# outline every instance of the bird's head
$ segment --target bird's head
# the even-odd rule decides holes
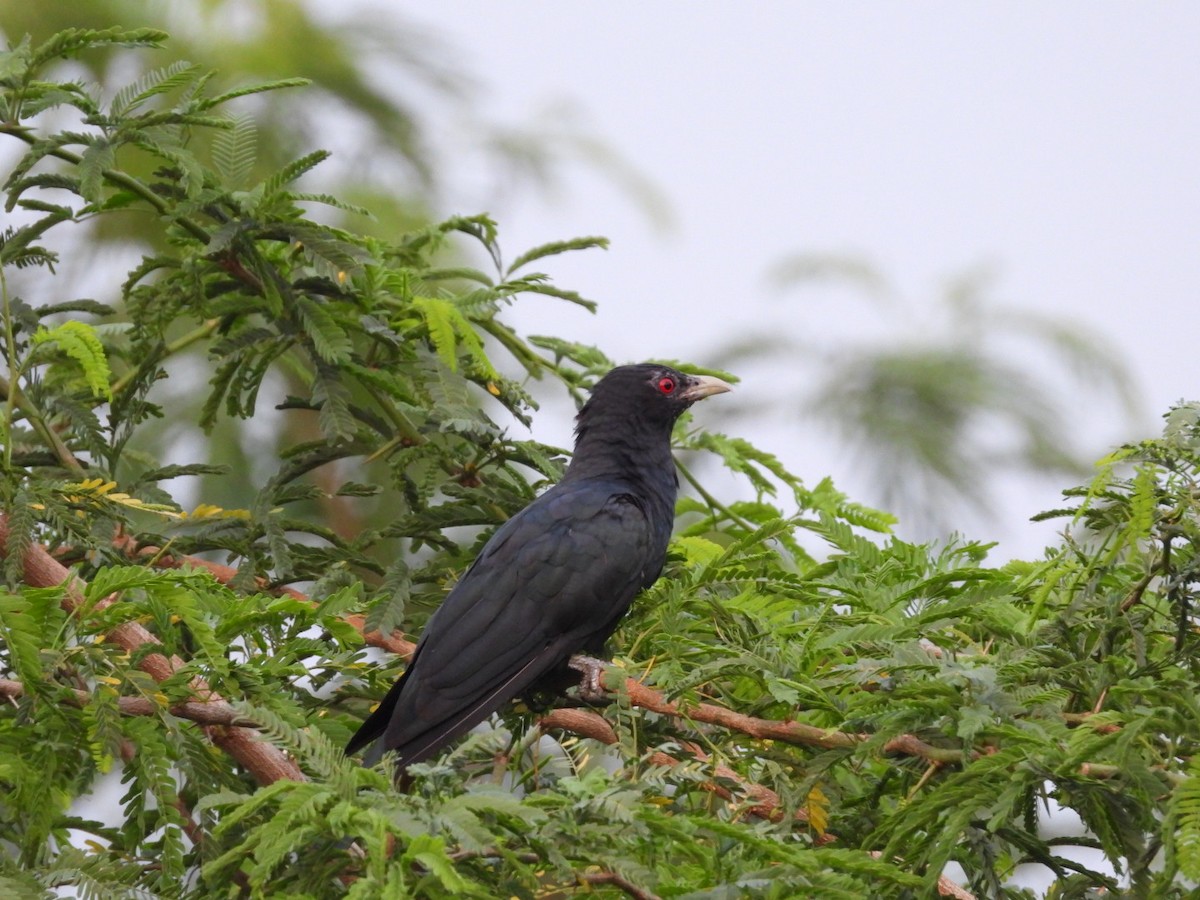
[[[685,374],[665,365],[653,364],[637,364],[617,367],[608,372],[594,387],[590,398],[578,414],[576,430],[580,438],[593,421],[604,419],[612,422],[643,423],[664,428],[668,434],[675,420],[695,402],[711,395],[732,390],[729,384],[717,377]]]

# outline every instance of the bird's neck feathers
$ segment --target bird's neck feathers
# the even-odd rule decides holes
[[[631,491],[662,502],[673,509],[677,487],[676,470],[670,447],[670,423],[640,420],[635,417],[599,417],[595,420],[582,415],[576,430],[577,436],[574,455],[563,480],[568,481],[587,478],[598,478],[626,483]]]

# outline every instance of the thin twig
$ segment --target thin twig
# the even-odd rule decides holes
[[[1127,597],[1120,605],[1120,611],[1123,613],[1140,603],[1145,592],[1151,583],[1165,571],[1164,559],[1160,557],[1134,586]],[[1169,538],[1166,542],[1166,551],[1169,552]]]
[[[143,697],[123,696],[117,698],[117,709],[125,716],[155,716],[165,711],[174,716],[202,724],[257,729],[257,724],[241,716],[225,702],[212,702],[188,701],[167,707]],[[27,693],[25,687],[21,682],[8,679],[0,679],[0,698],[12,701],[19,699]],[[71,693],[63,700],[70,705],[83,708],[96,701],[94,695],[82,689],[70,689]]]
[[[581,882],[593,885],[606,884],[619,888],[635,900],[660,900],[659,896],[634,884],[618,873],[610,871],[592,873],[582,873],[577,876]]]
[[[676,467],[686,480],[710,508],[723,514],[731,522],[750,532],[754,532],[757,528],[753,524],[740,517],[706,490],[685,465],[676,458]]]
[[[30,425],[59,461],[62,466],[78,474],[84,473],[85,469],[40,411],[16,383],[11,383],[0,375],[0,391],[10,408],[14,405],[23,412]]]

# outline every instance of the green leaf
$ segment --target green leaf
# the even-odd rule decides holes
[[[328,151],[321,150],[312,152],[288,164],[266,180],[264,193],[265,199],[271,199],[277,196],[283,187],[293,182],[331,156]]]
[[[41,346],[54,344],[78,364],[86,383],[94,396],[107,400],[112,398],[110,385],[111,373],[104,348],[94,327],[76,320],[71,320],[49,329],[41,328],[34,334],[34,344]]]
[[[43,672],[40,649],[43,636],[27,599],[0,591],[0,633],[6,653],[8,664],[12,666],[18,678],[31,689],[40,684]]]
[[[451,372],[457,371],[460,349],[465,351],[472,366],[480,377],[492,380],[500,378],[484,350],[482,341],[470,322],[453,302],[437,298],[425,297],[414,297],[413,306],[422,316],[432,345],[438,356]]]
[[[106,172],[115,165],[115,154],[113,146],[106,141],[98,139],[89,143],[82,155],[80,166],[80,193],[85,199],[94,203],[100,201]]]
[[[349,336],[330,313],[323,303],[306,296],[297,297],[296,306],[298,316],[304,327],[306,336],[311,340],[319,356],[327,363],[335,365],[347,362],[350,357],[352,346]]]
[[[367,208],[359,205],[346,202],[330,194],[324,193],[292,192],[291,196],[292,202],[313,202],[355,214],[371,220],[376,220],[374,214]]]
[[[350,409],[350,393],[336,372],[322,365],[317,368],[312,387],[312,403],[319,408],[318,416],[323,434],[332,439],[348,440],[353,437],[357,429],[357,423]]]
[[[202,68],[179,59],[164,67],[147,72],[135,82],[125,87],[116,94],[110,106],[110,115],[115,119],[123,118],[135,111],[153,97],[181,88],[196,80]]]
[[[311,79],[296,77],[292,77],[245,85],[199,101],[198,108],[202,110],[212,109],[238,98],[266,92],[307,86],[312,83]]]
[[[511,274],[529,263],[542,258],[567,252],[594,248],[607,249],[609,245],[608,239],[601,237],[581,237],[569,240],[552,242],[531,249],[520,255],[506,270],[506,274]]]
[[[418,835],[412,839],[401,858],[401,863],[408,866],[419,865],[438,881],[443,889],[454,894],[460,894],[467,891],[471,885],[455,869],[447,855],[444,842],[441,838],[430,835]]]
[[[418,297],[413,299],[413,304],[424,320],[430,341],[442,362],[453,372],[457,370],[458,359],[457,354],[456,330],[454,320],[458,310],[448,301],[435,298]]]
[[[123,29],[117,26],[105,30],[85,29],[67,29],[56,34],[35,49],[30,56],[30,68],[38,68],[53,60],[67,57],[82,50],[115,45],[129,47],[160,47],[168,37],[166,32],[150,28]]]
[[[240,188],[246,185],[257,161],[257,128],[253,120],[247,116],[236,116],[231,119],[232,127],[218,132],[213,141],[212,152],[213,161],[224,186],[231,188]]]

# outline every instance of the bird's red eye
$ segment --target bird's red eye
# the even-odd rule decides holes
[[[676,388],[676,383],[674,379],[668,376],[666,377],[662,377],[658,382],[658,387],[661,393],[666,394],[670,394],[674,392]]]

